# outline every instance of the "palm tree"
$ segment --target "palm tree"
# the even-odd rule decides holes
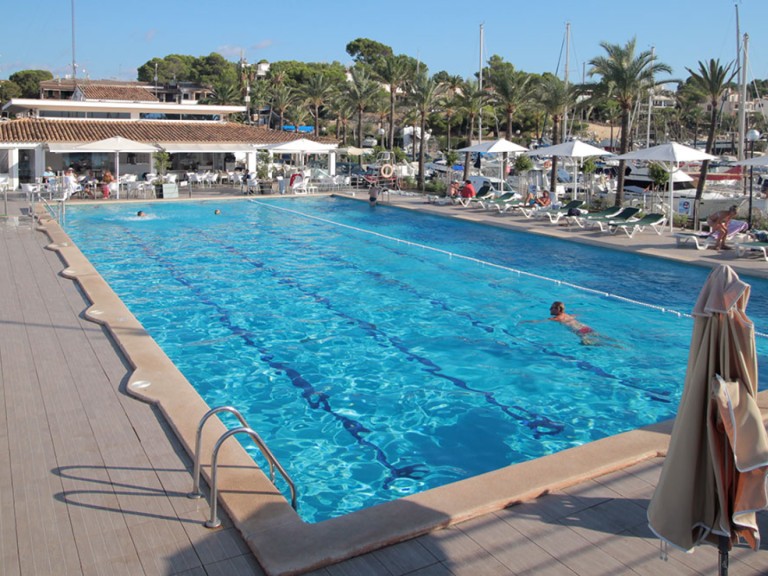
[[[694,72],[690,68],[686,68],[690,75],[690,86],[693,92],[707,99],[710,110],[710,117],[705,151],[711,155],[713,149],[718,116],[718,106],[723,93],[736,74],[736,70],[730,72],[731,64],[723,67],[718,59],[710,59],[708,65],[701,61],[698,62],[699,68],[698,72]],[[708,171],[709,161],[705,159],[701,165],[699,179],[697,185],[694,207],[694,222],[697,221],[699,203],[701,199]]]
[[[320,109],[326,102],[329,98],[332,90],[332,83],[321,73],[311,75],[302,92],[307,104],[311,107],[314,120],[314,130],[315,136],[319,136],[319,117]]]
[[[341,140],[342,146],[347,146],[348,127],[349,121],[355,110],[344,87],[335,87],[332,93],[328,103],[331,113],[335,116],[336,126],[336,138]]]
[[[348,82],[346,88],[347,97],[353,105],[358,117],[357,133],[357,142],[358,146],[362,146],[363,134],[363,113],[373,102],[381,90],[378,84],[372,80],[366,71],[361,68],[352,68],[351,73],[351,82]]]
[[[529,103],[533,96],[535,87],[531,81],[531,76],[525,73],[515,71],[510,67],[501,67],[494,71],[489,78],[492,89],[491,101],[505,113],[506,119],[506,139],[511,141],[513,132],[512,123],[514,114],[519,107]],[[507,154],[503,154],[502,164],[502,174],[507,175]]]
[[[376,73],[387,86],[389,91],[389,121],[387,147],[390,151],[394,148],[395,118],[396,100],[398,91],[409,77],[411,70],[407,57],[402,56],[388,55],[383,60]]]
[[[433,78],[429,77],[426,70],[418,74],[413,82],[411,89],[411,96],[412,102],[419,116],[420,128],[420,140],[418,170],[418,183],[419,189],[423,191],[425,187],[424,174],[425,150],[426,118],[431,111],[436,101],[438,95],[439,85]]]
[[[277,113],[279,120],[279,130],[283,129],[285,114],[286,112],[294,103],[295,98],[292,89],[288,86],[284,84],[277,84],[272,87],[271,92],[271,108],[273,112]]]
[[[459,106],[458,95],[461,91],[464,85],[464,81],[462,77],[457,75],[453,75],[447,77],[441,84],[441,89],[443,93],[440,103],[440,107],[446,115],[447,149],[451,150],[451,120],[458,114]]]
[[[569,86],[561,79],[551,74],[545,74],[542,78],[538,87],[538,104],[545,113],[552,118],[552,145],[560,144],[560,124],[568,107],[572,102],[573,86]],[[557,157],[553,155],[550,178],[550,196],[554,198],[556,193],[557,175]]]
[[[478,82],[473,81],[467,81],[461,93],[458,98],[459,108],[466,116],[468,125],[467,141],[467,145],[471,145],[473,133],[474,121],[483,108],[487,99],[487,93],[479,88]],[[470,154],[466,152],[465,156],[463,180],[467,180],[469,173],[469,158]]]
[[[203,101],[207,104],[224,105],[237,105],[241,103],[240,92],[236,84],[232,82],[221,81],[213,85],[213,89],[210,95]]]
[[[643,97],[647,90],[668,81],[654,81],[654,74],[658,72],[671,73],[670,67],[663,63],[657,62],[653,51],[643,51],[635,56],[636,40],[634,37],[623,46],[606,42],[600,44],[607,54],[593,58],[589,63],[590,67],[589,76],[599,75],[601,80],[598,86],[604,97],[618,101],[621,111],[621,137],[620,151],[623,155],[628,151],[630,114],[637,98]],[[625,171],[626,162],[622,160],[619,165],[616,198],[615,202],[618,207],[623,203]]]
[[[514,71],[509,68],[501,68],[491,75],[489,80],[492,90],[491,101],[503,111],[506,117],[506,138],[511,141],[513,132],[512,127],[512,122],[514,114],[518,108],[530,102],[536,88],[531,81],[531,76],[523,72]]]

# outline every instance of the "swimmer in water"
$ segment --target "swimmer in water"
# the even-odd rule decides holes
[[[592,328],[580,322],[572,315],[565,313],[565,304],[559,301],[554,301],[550,307],[550,313],[551,317],[547,320],[558,322],[567,326],[580,337],[582,345],[594,345],[598,343],[598,335]]]
[[[146,216],[146,215],[144,211],[139,210],[137,213],[137,217],[142,217]]]

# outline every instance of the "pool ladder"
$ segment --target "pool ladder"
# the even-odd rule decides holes
[[[218,528],[222,523],[217,516],[217,465],[218,453],[221,446],[227,439],[234,435],[243,434],[249,435],[269,463],[270,479],[274,485],[275,479],[275,468],[279,471],[289,486],[291,497],[291,504],[295,511],[297,507],[295,486],[291,478],[272,453],[261,438],[247,423],[242,415],[236,408],[229,406],[221,406],[209,410],[201,419],[197,428],[194,461],[193,484],[192,491],[188,494],[189,498],[197,499],[203,497],[200,487],[200,458],[202,431],[205,424],[210,417],[220,412],[228,412],[236,416],[241,424],[238,428],[230,429],[219,437],[213,448],[211,463],[211,489],[210,518],[203,524],[208,528]]]

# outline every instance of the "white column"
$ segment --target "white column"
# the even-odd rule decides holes
[[[328,158],[328,171],[331,176],[336,176],[336,151],[330,151]]]
[[[19,178],[19,148],[13,148],[8,150],[8,167],[9,183],[12,190],[18,189],[20,185]]]
[[[43,145],[37,145],[34,150],[34,160],[33,171],[32,176],[34,179],[41,178],[45,169],[45,153]]]
[[[247,151],[246,154],[246,169],[248,173],[255,172],[257,169],[257,162],[256,151]]]

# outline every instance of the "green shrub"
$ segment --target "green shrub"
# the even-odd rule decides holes
[[[443,193],[446,191],[447,187],[445,182],[440,180],[433,180],[425,183],[425,191],[431,193]]]
[[[514,164],[514,169],[517,174],[520,174],[528,171],[533,168],[533,163],[532,159],[528,155],[521,154],[516,157]]]

